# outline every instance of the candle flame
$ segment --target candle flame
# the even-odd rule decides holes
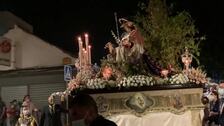
[[[78,37],[78,40],[81,41],[81,37]]]
[[[88,34],[86,32],[85,37],[88,37]]]
[[[88,48],[91,48],[91,45],[89,45]]]

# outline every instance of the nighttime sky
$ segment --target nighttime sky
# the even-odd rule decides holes
[[[78,35],[82,35],[86,32],[88,32],[90,37],[90,42],[93,46],[93,53],[95,53],[93,59],[98,59],[102,57],[105,52],[103,48],[104,43],[110,40],[111,36],[110,30],[115,30],[115,26],[114,12],[117,12],[118,17],[129,17],[129,15],[133,15],[136,13],[137,5],[138,1],[134,1],[130,2],[128,6],[126,5],[128,0],[120,1],[120,2],[113,0],[94,0],[84,1],[73,0],[73,2],[66,0],[61,0],[47,1],[34,0],[23,2],[15,0],[6,0],[0,3],[1,10],[9,10],[29,23],[34,27],[34,34],[47,41],[59,47],[72,53],[77,53],[77,43],[76,39]]]
[[[73,40],[79,35],[87,31],[90,35],[90,39],[93,46],[94,60],[101,58],[105,52],[103,48],[104,44],[108,41],[112,40],[110,30],[115,30],[114,12],[117,12],[118,17],[125,17],[130,18],[135,15],[138,9],[137,4],[140,0],[81,0],[83,1],[73,0],[73,2],[66,0],[54,0],[46,2],[47,0],[43,1],[39,0],[31,0],[27,1],[19,0],[0,0],[0,10],[8,10],[12,12],[26,21],[34,27],[34,34],[43,39],[63,49],[75,54],[77,51],[77,43]],[[219,57],[215,54],[219,51],[224,54],[224,50],[220,48],[223,47],[224,21],[222,18],[224,10],[224,4],[223,0],[215,0],[211,1],[199,0],[183,0],[169,0],[175,3],[177,10],[184,10],[189,12],[192,16],[195,21],[195,26],[199,29],[200,33],[206,35],[207,40],[204,44],[204,50],[212,52],[205,55],[215,55],[219,60]]]

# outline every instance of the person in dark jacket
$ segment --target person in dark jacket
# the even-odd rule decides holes
[[[6,113],[6,106],[4,101],[3,103],[1,96],[0,97],[0,126],[3,126],[3,124],[5,120],[6,116],[5,117]]]
[[[204,106],[204,115],[202,121],[202,126],[206,126],[208,124],[209,112],[210,114],[209,105],[209,99],[205,96],[203,96],[201,100],[201,101]]]
[[[38,126],[62,126],[61,118],[61,114],[62,112],[66,112],[67,111],[63,109],[59,104],[55,104],[54,100],[54,96],[50,96],[48,99],[48,105],[43,108],[40,121],[40,125]]]
[[[217,125],[218,125],[219,121],[220,104],[219,96],[217,92],[216,91],[212,91],[212,92],[208,97],[209,101],[211,102],[210,105],[210,110],[208,119],[209,121],[208,125],[211,126],[213,122]]]
[[[71,101],[69,112],[71,117],[72,125],[73,126],[109,126],[117,126],[115,123],[109,120],[98,114],[98,109],[95,101],[90,95],[86,94],[83,94],[79,93],[81,94],[76,94],[74,98]]]

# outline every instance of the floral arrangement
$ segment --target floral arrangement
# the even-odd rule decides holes
[[[178,73],[180,74],[176,74],[172,76],[169,80],[170,84],[185,84],[189,82],[189,79],[187,75],[182,73]]]
[[[206,72],[203,71],[199,68],[194,69],[196,68],[192,68],[187,74],[188,77],[190,82],[198,84],[203,83],[205,83],[209,80],[205,77],[207,76]]]
[[[134,76],[125,77],[116,85],[119,87],[134,87],[149,86],[153,86],[155,83],[155,79],[153,77],[142,75],[136,75]]]
[[[148,87],[156,85],[179,84],[195,83],[196,84],[203,84],[207,82],[206,73],[202,71],[202,70],[198,68],[196,69],[192,68],[188,73],[183,72],[175,74],[169,77],[166,77],[162,78],[157,76],[149,75],[136,75],[125,77],[119,80],[115,80],[107,78],[101,77],[97,78],[93,78],[86,80],[84,85],[78,78],[71,80],[68,84],[68,90],[83,89],[99,89],[114,88],[118,88],[118,89],[122,88],[139,87],[148,86]],[[108,77],[108,74],[106,74],[106,77]],[[106,72],[108,72],[107,69]],[[110,74],[112,73],[110,72],[109,72]]]

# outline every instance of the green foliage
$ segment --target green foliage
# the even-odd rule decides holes
[[[140,29],[145,39],[145,47],[148,52],[153,58],[158,59],[158,61],[163,67],[167,67],[170,64],[176,68],[180,68],[181,64],[180,59],[180,55],[184,52],[184,47],[188,47],[188,48],[193,55],[199,66],[199,62],[197,58],[200,54],[199,44],[205,37],[197,37],[198,31],[195,27],[194,22],[191,17],[190,14],[184,11],[178,13],[174,15],[172,12],[168,12],[168,8],[165,1],[161,0],[151,0],[147,5],[142,2],[140,6],[142,11],[137,14],[135,18],[135,21]]]

